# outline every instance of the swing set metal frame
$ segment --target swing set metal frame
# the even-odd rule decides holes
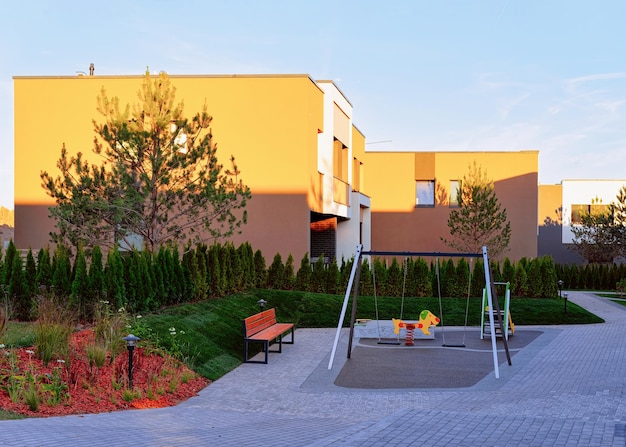
[[[344,322],[351,291],[353,296],[351,316],[350,321],[347,360],[351,356],[357,308],[362,256],[368,255],[373,256],[402,256],[409,257],[413,256],[430,257],[456,257],[483,258],[485,275],[485,280],[489,309],[488,313],[490,324],[491,339],[495,378],[499,379],[499,368],[497,354],[495,327],[495,321],[497,317],[499,327],[503,327],[503,323],[495,286],[491,273],[487,247],[482,246],[482,253],[464,253],[389,251],[364,251],[362,245],[358,245],[353,261],[352,268],[345,295],[331,352],[328,369],[332,369],[341,331]],[[503,342],[508,363],[511,366],[511,359],[507,341],[503,337]],[[444,347],[456,347],[451,345],[446,345],[444,340]],[[438,293],[441,300],[440,289]]]

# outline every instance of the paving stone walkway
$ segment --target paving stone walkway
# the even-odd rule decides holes
[[[346,332],[342,336],[332,368],[328,369],[329,358],[335,333],[335,329],[301,329],[296,331],[296,345],[283,345],[283,354],[271,354],[269,365],[244,364],[206,388],[199,395],[176,407],[68,417],[0,421],[0,446],[312,446],[343,446],[378,447],[394,445],[469,446],[626,446],[626,308],[590,293],[569,292],[569,299],[602,317],[606,322],[602,324],[567,326],[517,326],[515,330],[539,329],[545,332],[512,358],[513,365],[500,364],[500,378],[496,379],[493,372],[475,386],[455,389],[365,390],[336,387],[333,382],[346,358]],[[477,329],[466,336],[478,336]]]

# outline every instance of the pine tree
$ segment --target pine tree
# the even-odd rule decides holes
[[[146,73],[135,105],[120,106],[118,97],[110,98],[103,89],[98,99],[97,111],[104,117],[104,123],[94,121],[95,138],[93,151],[102,164],[90,166],[81,153],[71,156],[64,146],[57,164],[62,174],[55,178],[47,172],[41,172],[42,186],[58,205],[49,209],[56,222],[56,230],[52,235],[55,243],[68,242],[75,245],[111,247],[118,243],[133,248],[133,240],[140,236],[147,251],[154,252],[163,244],[189,241],[194,244],[235,234],[247,220],[245,208],[251,195],[248,187],[241,182],[241,174],[232,155],[227,168],[218,161],[217,150],[210,127],[212,119],[205,107],[191,119],[184,117],[183,102],[175,103],[175,89],[165,72],[156,77]]]
[[[104,278],[103,255],[99,246],[95,246],[92,250],[91,255],[91,261],[88,273],[89,293],[90,299],[92,304],[96,304],[103,299],[104,287]]]
[[[420,297],[429,297],[433,295],[432,283],[430,279],[430,274],[428,265],[424,259],[420,257],[415,261],[413,269],[414,270],[415,286],[414,292],[415,296]]]
[[[256,282],[255,274],[254,255],[251,245],[247,242],[243,242],[237,250],[239,259],[241,263],[243,280],[242,283],[243,290],[247,290],[255,286]]]
[[[112,308],[117,309],[126,308],[128,304],[126,293],[125,270],[124,263],[117,246],[108,252],[104,275],[105,288],[107,299]]]
[[[79,318],[83,320],[88,318],[87,302],[86,298],[90,291],[88,279],[87,265],[85,255],[82,246],[78,245],[77,251],[74,263],[74,270],[69,303],[71,308],[77,310]]]
[[[10,270],[10,277],[8,283],[8,292],[9,298],[12,302],[13,316],[19,320],[25,321],[30,319],[31,301],[26,292],[26,286],[21,257],[18,255],[12,257],[12,266]]]
[[[265,259],[260,250],[257,250],[254,254],[255,285],[258,288],[265,288],[267,284],[267,273]]]
[[[8,285],[10,281],[12,272],[11,271],[14,265],[14,258],[20,256],[15,245],[12,240],[10,240],[5,253],[3,267],[1,274],[2,274],[2,284]]]
[[[528,278],[527,274],[526,269],[522,263],[517,263],[515,270],[515,275],[511,285],[511,292],[514,296],[523,297],[528,297]]]
[[[504,260],[502,272],[502,281],[512,283],[515,273],[515,268],[508,257]]]
[[[294,263],[293,255],[289,254],[287,260],[285,264],[284,275],[284,283],[283,288],[286,290],[292,290],[294,286],[295,282]]]
[[[471,293],[470,276],[470,267],[468,262],[464,258],[460,258],[457,263],[456,268],[456,297],[466,297],[468,293]]]
[[[166,285],[166,281],[169,281],[167,256],[165,247],[161,246],[156,256],[155,265],[155,298],[160,306],[169,304],[169,289]]]
[[[548,256],[544,256],[539,259],[540,265],[541,274],[542,292],[542,297],[551,298],[558,296],[557,283],[557,278],[552,257]]]
[[[268,269],[268,277],[267,284],[268,288],[278,290],[282,289],[284,284],[284,267],[280,253],[276,253],[272,263]]]
[[[476,253],[481,253],[483,245],[488,247],[490,257],[494,259],[507,250],[510,241],[511,229],[507,216],[506,209],[502,209],[495,192],[493,181],[488,179],[485,172],[474,162],[469,168],[469,174],[463,177],[457,195],[459,203],[459,208],[451,210],[448,221],[448,225],[450,232],[450,239],[440,238],[447,245],[461,252]]]
[[[485,276],[484,263],[482,259],[479,259],[475,262],[472,274],[471,287],[471,296],[478,297],[482,297],[485,286]]]
[[[324,256],[321,254],[313,265],[313,269],[310,283],[310,287],[309,291],[317,293],[324,293],[326,286],[326,274],[324,260]]]
[[[374,296],[374,287],[373,282],[372,271],[370,267],[370,262],[367,258],[361,261],[360,274],[360,283],[358,284],[359,290],[359,295],[366,296]],[[357,284],[354,284],[353,287],[357,287]]]
[[[217,245],[213,244],[209,249],[207,256],[208,276],[210,280],[210,285],[209,290],[211,296],[221,296],[222,293],[221,288],[221,268],[219,260],[219,248]]]
[[[325,292],[329,294],[337,294],[339,290],[339,270],[335,256],[332,260],[328,266],[326,270],[326,285]]]
[[[375,283],[375,291],[376,295],[381,296],[387,296],[387,269],[385,264],[383,260],[379,258],[375,258],[373,262],[373,267],[372,271],[373,279],[372,279]]]
[[[300,266],[296,275],[296,289],[301,291],[305,291],[309,289],[312,273],[311,269],[311,265],[307,251],[304,255],[300,262]]]
[[[538,298],[542,297],[543,293],[542,277],[541,272],[541,268],[540,263],[538,259],[532,259],[528,265],[527,280],[528,278],[528,296],[534,298]]]
[[[49,288],[52,284],[52,269],[50,253],[48,248],[43,248],[39,250],[37,257],[37,273],[36,271],[37,278],[36,278],[38,286],[44,288]]]
[[[58,245],[55,249],[52,261],[52,283],[56,295],[62,297],[69,297],[71,292],[72,280],[72,268],[68,250],[64,245]]]
[[[36,295],[38,291],[37,276],[37,268],[34,256],[32,250],[29,249],[27,253],[25,268],[25,277],[26,295],[32,300]]]
[[[393,257],[390,265],[387,271],[386,294],[390,296],[396,297],[400,297],[402,292],[403,282],[403,277],[404,269],[400,267],[400,265],[396,257]]]
[[[232,244],[219,245],[220,272],[221,274],[220,278],[222,294],[223,295],[231,293],[235,290],[235,282],[233,276],[234,272],[233,267],[233,259],[231,253]]]

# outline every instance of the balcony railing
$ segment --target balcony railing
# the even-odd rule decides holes
[[[336,177],[333,177],[333,201],[340,204],[349,206],[350,189],[350,185],[344,181]]]

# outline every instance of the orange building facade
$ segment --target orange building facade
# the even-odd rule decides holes
[[[331,81],[315,81],[307,75],[234,76],[169,76],[176,90],[176,100],[184,102],[186,116],[194,116],[206,103],[209,114],[213,115],[212,131],[218,146],[218,158],[224,163],[234,154],[243,180],[251,189],[252,198],[248,203],[248,224],[243,227],[243,232],[231,240],[236,244],[246,241],[270,259],[277,253],[285,259],[290,253],[297,262],[307,252],[310,256],[349,257],[358,243],[370,242],[361,238],[360,228],[369,228],[368,199],[353,186],[353,166],[352,145],[364,145],[365,137],[352,125],[352,105]],[[64,77],[14,77],[15,105],[15,242],[19,249],[37,249],[49,245],[49,235],[55,224],[48,217],[48,207],[55,205],[41,186],[40,172],[46,171],[56,177],[56,164],[63,144],[71,155],[82,152],[89,162],[97,162],[92,151],[94,135],[92,120],[102,121],[96,110],[96,100],[103,87],[109,97],[118,97],[121,105],[135,103],[144,76],[70,76]]]
[[[437,252],[454,251],[442,242],[441,238],[449,238],[449,229],[447,225],[450,210],[457,206],[455,200],[457,184],[467,175],[474,162],[494,183],[495,193],[511,224],[511,236],[509,250],[502,255],[514,260],[537,256],[538,162],[538,151],[522,151],[518,152],[391,152],[366,153],[364,158],[367,169],[366,190],[375,192],[372,202],[372,244],[375,250]]]
[[[178,101],[184,101],[186,116],[191,116],[206,106],[213,118],[212,131],[218,146],[218,157],[224,162],[234,154],[244,183],[251,187],[252,197],[247,206],[248,222],[232,241],[236,244],[246,241],[270,259],[278,252],[284,259],[291,254],[296,263],[307,253],[312,260],[321,256],[349,259],[360,243],[367,249],[394,251],[450,251],[439,239],[448,235],[447,221],[451,206],[451,192],[475,161],[493,181],[499,201],[507,211],[512,231],[510,250],[504,255],[513,260],[537,256],[538,188],[538,152],[367,152],[365,135],[353,124],[351,103],[332,81],[315,81],[309,75],[233,75],[229,76],[170,76]],[[37,249],[49,245],[49,235],[55,224],[48,217],[48,207],[55,205],[41,186],[40,172],[44,170],[56,176],[56,165],[63,143],[71,155],[81,151],[93,163],[93,120],[102,121],[96,110],[96,99],[103,87],[110,97],[117,96],[122,105],[135,102],[144,76],[65,76],[61,77],[14,77],[15,105],[15,242],[19,249]]]

